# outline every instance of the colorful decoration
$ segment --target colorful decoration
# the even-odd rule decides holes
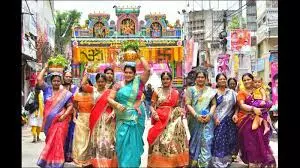
[[[228,54],[222,55],[224,54],[220,54],[217,59],[217,73],[223,73],[227,76],[231,75],[230,74],[229,61],[230,55]]]
[[[249,31],[248,30],[238,29],[237,30],[233,30],[230,32],[231,38],[230,36],[231,50],[234,51],[240,51],[240,49],[244,46],[249,46],[251,43],[251,36]]]
[[[72,38],[71,43],[73,58],[72,70],[76,77],[81,76],[86,63],[90,64],[89,71],[90,73],[103,72],[102,65],[113,64],[116,78],[121,79],[123,78],[121,74],[122,69],[119,65],[118,59],[122,54],[123,51],[133,48],[133,50],[138,50],[150,64],[163,64],[168,65],[173,75],[178,77],[176,86],[180,86],[182,77],[183,76],[182,69],[184,55],[181,36],[181,28],[180,21],[178,19],[175,24],[167,24],[166,15],[164,14],[150,14],[145,16],[145,20],[137,20],[140,13],[140,6],[136,7],[124,7],[114,6],[117,18],[117,21],[109,20],[111,15],[103,13],[90,13],[86,22],[86,28],[77,26],[73,30],[73,34],[75,38]],[[125,60],[128,61],[136,60],[135,57],[136,53],[130,54],[128,50],[126,55],[124,55]],[[137,64],[137,73],[139,68],[143,68],[141,64]],[[129,43],[126,46],[127,49],[123,48],[125,43]],[[133,40],[133,43],[129,45]]]

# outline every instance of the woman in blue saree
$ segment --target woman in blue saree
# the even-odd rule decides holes
[[[124,74],[125,80],[115,84],[109,96],[108,101],[115,110],[116,116],[116,150],[118,163],[118,167],[139,167],[141,162],[141,156],[144,151],[143,146],[144,144],[143,139],[143,135],[145,126],[145,110],[141,103],[141,98],[143,90],[145,84],[148,80],[150,75],[150,68],[147,62],[144,58],[140,56],[139,58],[144,68],[144,73],[140,76],[136,75],[136,69],[134,65],[127,63],[124,68]]]
[[[235,124],[232,119],[233,115],[238,109],[236,98],[236,93],[234,90],[226,88],[226,82],[227,78],[225,74],[221,73],[216,76],[217,88],[217,92],[216,97],[217,103],[216,112],[214,117],[216,126],[214,130],[214,135],[212,149],[212,167],[223,168],[229,167],[232,161],[232,155],[235,154],[236,149],[237,145],[237,128]]]
[[[187,89],[186,102],[187,107],[189,111],[188,118],[188,125],[191,137],[190,138],[189,145],[190,163],[189,163],[191,167],[208,167],[210,161],[212,156],[211,151],[212,142],[213,138],[214,124],[212,117],[214,115],[216,107],[216,98],[215,100],[216,90],[204,85],[207,79],[207,75],[204,71],[200,71],[196,73],[196,85],[192,86]]]
[[[45,102],[43,123],[42,127],[46,136],[46,144],[38,160],[37,165],[44,168],[54,167],[57,168],[63,168],[65,160],[64,151],[64,146],[66,138],[68,131],[68,125],[71,118],[73,108],[72,99],[71,101],[72,93],[62,87],[61,88],[62,75],[58,73],[52,73],[51,80],[52,86],[45,83],[43,78],[45,71],[46,73],[47,63],[45,68],[41,71],[37,79],[38,80],[38,84],[42,89],[44,93],[44,98]]]

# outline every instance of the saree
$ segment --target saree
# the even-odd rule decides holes
[[[158,94],[154,93],[152,100],[152,102],[157,104],[156,111],[159,117],[158,121],[152,118],[153,126],[149,130],[147,139],[149,144],[148,161],[148,167],[182,167],[188,165],[189,156],[188,149],[188,142],[186,133],[184,125],[182,121],[180,108],[176,107],[179,98],[179,94],[177,90],[171,88],[171,92],[166,98],[159,89]],[[154,100],[158,98],[158,100]]]
[[[117,89],[118,85],[113,87],[117,91],[115,100],[127,108],[123,113],[115,109],[116,113],[116,150],[118,162],[118,167],[139,167],[141,163],[141,156],[144,151],[143,146],[144,144],[143,139],[143,135],[145,127],[145,111],[144,107],[141,103],[140,99],[142,94],[142,92],[144,85],[140,80],[140,76],[136,76],[134,80],[127,84],[121,87],[121,86]]]
[[[269,145],[269,138],[272,132],[268,131],[265,135],[263,134],[264,130],[264,124],[260,125],[257,129],[253,130],[252,128],[252,124],[254,120],[255,116],[254,114],[244,112],[241,109],[238,113],[238,119],[237,123],[238,131],[238,142],[241,153],[240,157],[243,162],[247,164],[252,164],[262,166],[267,166],[276,167],[276,162],[271,149]],[[240,91],[237,96],[237,101],[244,100],[245,104],[252,106],[253,100],[253,96],[244,91]]]
[[[79,93],[77,93],[74,97],[74,102],[75,100],[78,104],[78,116],[76,120],[75,125],[73,141],[73,145],[72,154],[73,162],[77,164],[78,165],[83,165],[87,163],[90,158],[88,153],[90,138],[89,140],[90,134],[89,124],[90,114],[91,110],[93,106],[93,100],[91,94]]]
[[[73,144],[72,146],[74,133],[75,123],[73,121],[73,116],[72,114],[72,119],[70,120],[68,128],[68,132],[64,147],[65,157],[65,161],[67,162],[71,162],[73,161],[72,156],[72,152]],[[72,97],[77,92],[78,88],[76,85],[72,84],[71,87]],[[75,110],[74,111],[75,113]]]
[[[92,109],[90,118],[89,122],[89,126],[91,134],[90,138],[91,140],[91,152],[90,152],[92,157],[90,162],[92,163],[93,167],[117,167],[117,161],[115,149],[115,121],[113,120],[106,124],[106,120],[112,112],[112,108],[109,105],[107,99],[110,93],[110,90],[106,90],[102,95],[94,93],[94,98],[96,99],[96,103]],[[96,87],[93,91],[97,91]]]
[[[71,100],[72,93],[64,89],[60,89],[56,95],[52,95],[52,87],[50,86],[45,89],[43,89],[46,99],[44,110],[43,129],[46,136],[46,141],[45,139],[46,144],[38,160],[37,165],[41,167],[51,167],[62,168],[64,164],[65,160],[64,153],[64,145],[66,138],[68,129],[68,125],[71,118],[71,116],[67,116],[63,121],[59,122],[58,120],[61,115],[65,112],[64,106],[70,102]]]
[[[219,125],[215,127],[214,131],[214,135],[212,147],[212,164],[214,167],[223,168],[229,167],[232,161],[232,155],[236,152],[237,142],[237,129],[235,124],[232,120],[232,116],[234,115],[235,106],[236,102],[236,92],[230,89],[226,89],[224,95],[216,94],[217,102],[216,113],[216,117],[219,119],[220,123]]]
[[[212,156],[211,153],[211,149],[213,137],[214,125],[212,117],[208,123],[203,123],[199,122],[196,118],[189,114],[187,119],[188,121],[188,126],[191,136],[189,142],[189,150],[190,158],[189,163],[191,167],[208,167],[210,161]],[[196,113],[200,115],[205,110],[210,110],[210,104],[214,97],[215,97],[216,91],[206,85],[204,89],[199,91],[196,86],[192,86],[187,89],[186,105],[187,104],[191,105],[194,108]]]

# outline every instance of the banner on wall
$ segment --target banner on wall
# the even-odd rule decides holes
[[[230,76],[231,72],[230,71],[230,67],[229,69],[230,65],[229,66],[230,55],[228,54],[219,54],[217,58],[216,63],[217,66],[215,66],[216,68],[216,74],[223,73],[227,75],[225,76]]]
[[[185,74],[187,74],[191,71],[192,67],[193,58],[194,44],[194,38],[192,37],[191,39],[187,40],[186,46],[187,52],[185,63]]]
[[[241,51],[239,50],[243,47],[247,47],[251,45],[251,35],[249,31],[248,30],[236,29],[237,30],[232,30],[230,33],[230,47],[232,51]]]
[[[271,75],[272,79],[271,77],[272,83],[272,100],[273,104],[277,104],[278,102],[278,62],[271,62]]]

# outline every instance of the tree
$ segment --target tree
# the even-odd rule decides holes
[[[55,55],[60,54],[64,55],[64,49],[68,43],[70,43],[72,36],[72,27],[79,24],[79,21],[82,13],[77,11],[78,10],[72,10],[68,11],[62,11],[64,12],[56,11],[55,14],[56,23],[55,40]]]
[[[240,23],[239,16],[238,15],[234,15],[232,18],[232,19],[229,24],[228,29],[230,30],[235,29],[239,29],[240,27]],[[245,28],[243,27],[245,23],[245,19],[243,17],[242,20],[242,28]]]

